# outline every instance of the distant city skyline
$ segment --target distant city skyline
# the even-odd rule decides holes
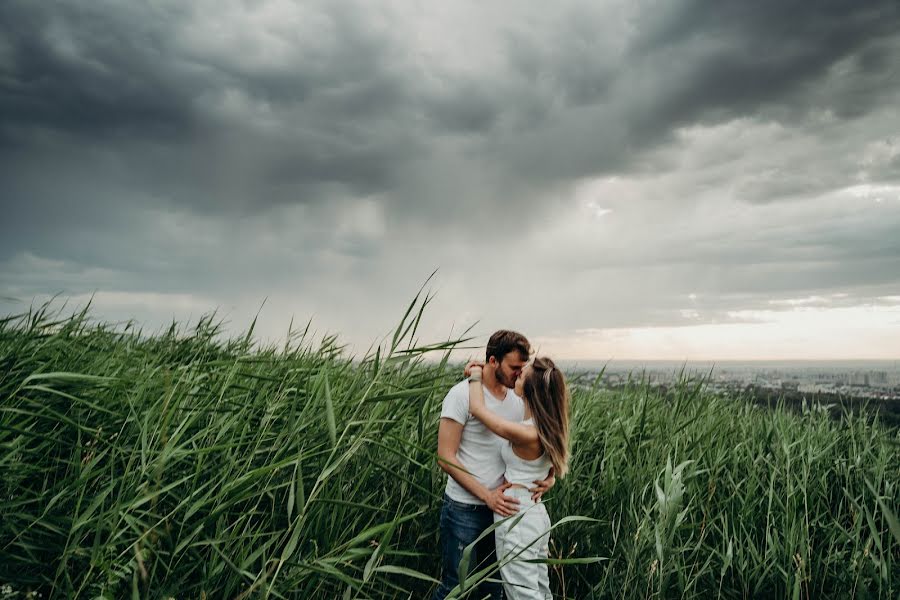
[[[880,409],[889,421],[900,424],[900,361],[766,361],[706,363],[673,363],[665,361],[647,361],[631,363],[627,361],[612,361],[605,364],[563,364],[572,379],[580,385],[597,385],[614,388],[633,383],[648,383],[652,386],[670,386],[685,380],[697,382],[702,381],[706,390],[731,396],[752,392],[757,399],[788,398],[796,403],[804,399],[838,405],[843,399],[870,400],[878,403],[871,406],[871,410]]]
[[[7,0],[0,13],[0,315],[19,312],[55,296],[75,307],[90,301],[96,319],[140,322],[150,331],[217,310],[232,335],[245,330],[257,315],[256,334],[263,340],[283,340],[291,320],[337,335],[358,354],[390,332],[421,285],[435,294],[419,330],[423,343],[459,336],[471,326],[476,346],[498,327],[522,330],[543,353],[565,360],[891,359],[900,357],[900,54],[900,4],[892,1],[821,3],[614,0],[510,3],[308,0],[49,3]]]

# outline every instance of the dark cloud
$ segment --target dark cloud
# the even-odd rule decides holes
[[[335,10],[330,14],[331,41],[305,51],[299,40],[285,39],[291,54],[273,65],[244,60],[239,48],[204,49],[180,39],[176,28],[188,17],[186,8],[110,4],[101,5],[39,4],[12,1],[3,5],[3,23],[10,24],[0,102],[0,132],[6,155],[27,153],[32,161],[42,163],[67,155],[102,196],[124,179],[141,192],[151,191],[159,202],[211,212],[240,207],[257,211],[276,204],[326,201],[335,194],[334,184],[347,186],[349,194],[386,190],[395,167],[423,149],[400,120],[406,85],[391,70],[389,40],[366,30],[356,16]],[[117,169],[109,173],[104,155],[118,155]],[[28,200],[5,194],[8,203]]]
[[[653,11],[647,11],[647,29],[635,39],[631,56],[671,67],[667,74],[681,79],[680,86],[673,80],[664,115],[670,118],[695,118],[704,111],[742,113],[766,103],[781,104],[786,100],[802,102],[793,92],[811,81],[827,77],[831,66],[841,59],[856,56],[853,72],[855,77],[863,78],[872,73],[883,73],[887,62],[887,47],[883,45],[884,39],[894,37],[900,23],[900,8],[893,2],[864,3],[838,2],[813,3],[768,1],[750,3],[697,0],[669,13],[669,18],[655,24]]]
[[[30,137],[43,131],[64,132],[91,142],[99,136],[138,136],[183,141],[194,133],[199,117],[191,103],[191,96],[200,82],[186,65],[172,56],[161,31],[153,30],[166,24],[154,21],[154,15],[122,6],[112,10],[107,7],[63,3],[34,3],[13,1],[3,3],[0,12],[6,42],[2,94],[0,98],[0,141],[6,146],[31,142]]]
[[[10,23],[2,108],[2,134],[8,149],[34,146],[42,132],[58,133],[78,144],[105,147],[126,157],[131,177],[178,205],[213,211],[238,205],[256,211],[281,203],[326,201],[334,196],[333,184],[346,185],[349,194],[383,193],[406,214],[430,219],[429,198],[406,198],[401,177],[442,144],[440,133],[469,136],[469,162],[504,166],[506,179],[522,178],[546,191],[574,177],[635,167],[642,151],[669,140],[673,128],[702,119],[720,119],[809,101],[803,87],[829,78],[829,67],[844,58],[853,62],[845,90],[866,89],[856,84],[890,67],[890,49],[882,43],[898,28],[900,16],[894,4],[689,2],[662,10],[630,10],[605,11],[601,8],[568,7],[538,36],[527,25],[505,31],[496,44],[507,68],[464,74],[414,59],[401,35],[367,25],[367,14],[346,3],[322,6],[322,25],[312,40],[287,28],[266,33],[277,50],[239,45],[242,36],[233,32],[235,46],[205,39],[206,31],[183,32],[196,16],[187,6],[103,4],[86,5],[5,2],[2,22]],[[840,114],[858,114],[875,95],[847,91],[829,95]],[[35,158],[45,147],[30,147]]]

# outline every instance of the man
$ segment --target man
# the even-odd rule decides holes
[[[508,517],[516,513],[519,501],[502,493],[510,486],[503,481],[505,466],[500,454],[501,439],[468,412],[468,382],[464,379],[450,390],[443,401],[438,438],[438,460],[441,467],[449,475],[444,497],[440,521],[442,556],[442,579],[433,596],[433,600],[443,600],[458,583],[458,566],[464,549],[493,524],[493,513]],[[501,329],[491,336],[487,345],[482,380],[487,408],[509,420],[524,421],[524,403],[512,390],[530,354],[530,344],[524,336],[516,332]],[[494,535],[489,535],[479,542],[473,553],[469,574],[496,561]],[[483,583],[475,596],[480,598],[487,594],[494,600],[502,599],[502,587],[495,583]],[[536,500],[556,482],[552,476],[537,482],[532,491]]]

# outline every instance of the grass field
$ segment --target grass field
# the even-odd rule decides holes
[[[438,516],[444,479],[434,460],[440,400],[460,374],[445,358],[456,340],[426,346],[416,341],[416,328],[428,299],[413,301],[395,334],[364,357],[347,357],[334,337],[313,340],[307,331],[295,331],[286,347],[260,347],[251,335],[225,340],[211,317],[190,328],[150,334],[93,323],[86,312],[64,317],[46,307],[4,320],[0,326],[0,598],[50,597],[105,598],[428,598],[438,574]],[[897,598],[900,594],[900,433],[862,414],[835,419],[824,410],[763,409],[741,398],[718,398],[704,392],[702,382],[685,380],[664,395],[639,381],[621,391],[603,391],[589,381],[573,381],[573,471],[545,499],[552,517],[591,517],[562,524],[553,531],[552,558],[571,561],[550,566],[556,598]]]

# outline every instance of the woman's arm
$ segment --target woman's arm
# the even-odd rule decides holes
[[[473,367],[469,385],[469,411],[490,430],[499,436],[504,438],[516,445],[529,445],[538,442],[537,430],[533,427],[509,421],[486,408],[481,380],[481,367]]]

